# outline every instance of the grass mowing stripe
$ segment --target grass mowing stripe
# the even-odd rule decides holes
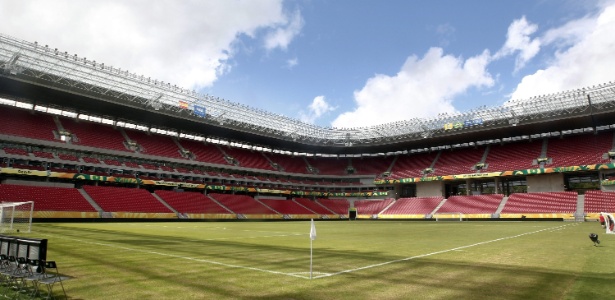
[[[86,244],[90,244],[110,247],[112,248],[126,250],[144,253],[182,259],[217,265],[232,268],[237,268],[269,273],[274,274],[283,275],[301,278],[306,278],[305,276],[295,275],[298,273],[287,273],[276,271],[244,266],[235,265],[209,260],[196,258],[164,253],[156,251],[150,251],[120,246],[104,243],[94,242],[60,236],[58,236],[51,234],[47,234],[47,236],[54,237],[60,239],[64,239],[82,243]],[[274,237],[285,236],[295,236],[300,234],[294,234],[290,235],[280,235]]]
[[[315,279],[327,277],[349,273],[382,266],[399,262],[407,261],[411,260],[435,255],[455,251],[460,251],[460,250],[477,246],[491,243],[499,241],[511,239],[533,234],[539,233],[545,231],[560,230],[567,226],[569,226],[572,224],[563,225],[554,227],[546,228],[534,231],[511,236],[481,242],[449,249],[414,256],[401,259],[384,262],[380,263],[357,268],[351,269],[329,274],[316,276],[312,277]]]

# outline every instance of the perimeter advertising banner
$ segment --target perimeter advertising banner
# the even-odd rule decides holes
[[[615,163],[606,163],[604,164],[585,165],[575,166],[531,169],[508,171],[484,173],[461,174],[457,175],[432,176],[409,178],[376,180],[375,185],[403,183],[410,183],[434,181],[455,180],[477,178],[487,178],[513,176],[525,176],[545,174],[570,172],[615,169]]]

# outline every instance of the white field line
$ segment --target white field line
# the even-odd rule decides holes
[[[414,256],[370,265],[352,269],[345,270],[333,273],[313,272],[313,279],[329,277],[378,267],[390,264],[441,254],[454,251],[461,251],[464,249],[510,239],[538,233],[548,231],[560,230],[573,224],[567,224],[554,227],[546,228],[534,231],[506,237],[485,241],[463,246],[448,249]],[[94,242],[54,235],[55,234],[46,234],[60,239],[71,240],[82,243],[91,244],[132,251],[169,257],[182,259],[232,268],[244,269],[280,275],[290,276],[305,279],[309,279],[309,272],[304,272],[288,273],[252,267],[229,264],[211,260],[183,256],[155,251],[144,250],[126,247],[113,244]],[[304,235],[302,234],[290,234],[290,236]],[[283,236],[284,235],[273,235],[268,237]],[[215,239],[206,239],[210,241]]]
[[[396,260],[389,261],[371,265],[361,267],[328,274],[322,275],[313,276],[314,279],[328,277],[348,273],[354,272],[386,265],[399,262],[407,261],[415,259],[420,258],[441,254],[454,251],[458,251],[469,248],[477,246],[491,243],[504,240],[516,238],[545,231],[549,231],[557,229],[561,229],[566,226],[568,226],[571,224],[566,224],[568,225],[564,225],[548,228],[546,228],[530,232],[520,234],[477,243],[472,244],[453,248],[419,255]]]
[[[285,273],[283,272],[238,265],[228,264],[212,260],[189,257],[173,254],[166,253],[155,251],[144,250],[121,246],[113,244],[104,243],[87,241],[73,238],[69,238],[64,236],[58,236],[51,234],[46,234],[49,236],[54,236],[55,238],[62,239],[70,240],[82,243],[108,247],[113,248],[132,251],[169,257],[188,260],[193,261],[210,264],[222,266],[232,268],[244,269],[274,274],[283,275],[301,278],[310,278],[308,277],[296,275],[292,273]],[[286,236],[292,236],[299,235],[301,234],[292,234]],[[279,236],[284,236],[282,235],[274,235],[268,237]],[[215,240],[213,239],[207,239],[210,240]]]

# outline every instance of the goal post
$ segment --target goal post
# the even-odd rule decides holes
[[[34,201],[28,201],[26,202],[4,202],[0,203],[0,233],[15,232],[31,232],[32,218],[34,205]]]
[[[605,221],[605,226],[606,234],[615,234],[615,218],[612,214],[603,212],[599,213],[604,217]]]
[[[450,213],[438,213],[434,214],[434,217],[436,221],[464,221],[465,217],[463,213],[459,212],[452,212]]]

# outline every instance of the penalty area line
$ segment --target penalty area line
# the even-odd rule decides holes
[[[374,268],[395,263],[407,261],[415,259],[420,258],[441,254],[454,251],[461,251],[464,249],[496,242],[520,237],[524,236],[552,230],[561,229],[567,226],[571,226],[569,224],[553,227],[545,228],[538,230],[501,238],[480,242],[472,244],[434,252],[414,256],[401,259],[384,262],[347,270],[321,275],[313,276],[314,279],[329,277]]]
[[[305,279],[310,277],[299,275],[302,273],[287,273],[283,272],[264,269],[253,267],[244,266],[229,264],[211,260],[184,256],[179,255],[160,252],[156,251],[152,251],[121,246],[113,244],[88,241],[72,238],[62,236],[58,236],[51,234],[46,234],[49,236],[53,236],[60,239],[65,239],[87,244],[90,244],[125,250],[149,254],[175,258],[221,266],[231,268],[239,269],[243,269],[262,272],[273,274],[282,275]]]

